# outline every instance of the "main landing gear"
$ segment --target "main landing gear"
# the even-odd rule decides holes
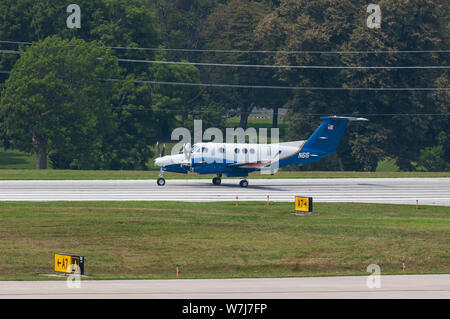
[[[248,181],[245,179],[240,181],[240,186],[244,188],[248,187]]]
[[[221,180],[222,174],[218,174],[216,178],[215,176],[212,180],[212,183],[215,185],[221,185]],[[239,185],[244,188],[248,187],[249,184],[247,180],[245,179],[243,180],[241,180]]]
[[[216,178],[215,176],[212,180],[213,184],[215,185],[219,185],[221,184],[221,180],[222,174],[218,174]]]

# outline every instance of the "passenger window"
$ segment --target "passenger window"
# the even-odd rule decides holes
[[[237,155],[240,151],[238,148],[235,148],[234,150]]]
[[[219,149],[219,153],[224,153],[225,151],[226,150],[222,147],[220,148]]]
[[[249,153],[247,152],[249,151],[245,148],[241,151],[245,154]]]

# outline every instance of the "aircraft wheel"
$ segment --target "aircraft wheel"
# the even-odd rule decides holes
[[[248,187],[248,181],[246,180],[241,180],[240,182],[240,186],[245,188]]]
[[[163,178],[158,178],[157,182],[158,186],[164,186],[165,184],[165,179]]]
[[[221,183],[221,178],[219,177],[214,177],[212,181],[214,185],[220,185]]]

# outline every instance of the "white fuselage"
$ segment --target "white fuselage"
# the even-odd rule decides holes
[[[155,160],[155,164],[162,167],[178,164],[201,163],[238,164],[248,165],[251,166],[260,163],[270,163],[293,155],[298,152],[306,141],[297,141],[293,142],[272,144],[250,144],[228,143],[198,143],[193,146],[189,158],[183,152],[158,158]]]

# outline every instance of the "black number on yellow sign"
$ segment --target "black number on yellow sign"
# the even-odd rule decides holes
[[[85,260],[83,256],[70,255],[66,254],[54,253],[54,268],[55,272],[66,273],[66,274],[75,273],[79,273],[84,276],[84,262]]]
[[[308,197],[296,197],[295,200],[295,211],[310,212],[312,212],[312,198]]]

